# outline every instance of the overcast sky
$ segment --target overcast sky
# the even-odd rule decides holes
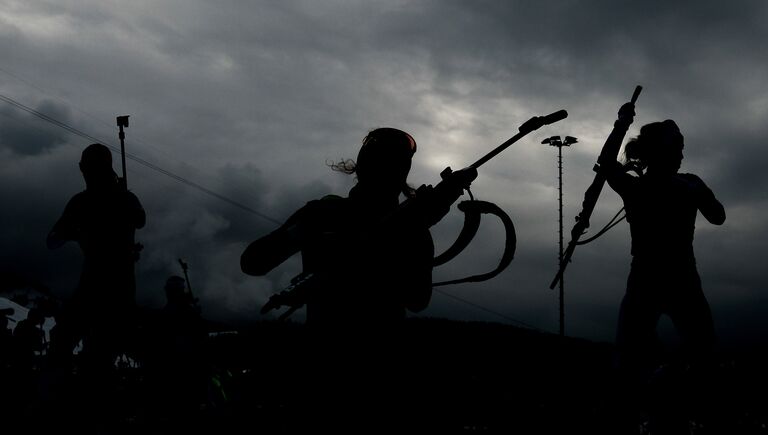
[[[84,1],[0,1],[0,93],[111,144],[118,145],[115,115],[131,114],[126,144],[130,153],[280,221],[307,202],[328,193],[346,194],[355,180],[329,170],[325,162],[356,156],[362,138],[372,127],[393,126],[412,133],[419,145],[410,178],[413,185],[435,184],[443,167],[461,168],[515,134],[527,118],[566,108],[569,118],[531,134],[482,167],[472,190],[478,198],[496,202],[511,215],[518,233],[517,255],[510,268],[490,282],[444,288],[450,293],[543,330],[558,330],[558,298],[547,288],[557,268],[557,149],[540,144],[549,135],[574,135],[580,142],[564,151],[566,232],[570,229],[592,175],[592,166],[620,108],[638,84],[645,86],[628,139],[644,124],[669,118],[676,120],[687,141],[682,171],[700,175],[724,204],[729,218],[718,228],[699,217],[694,245],[704,289],[713,309],[717,330],[725,343],[755,342],[768,330],[768,301],[764,292],[768,208],[765,171],[768,104],[767,5],[764,1],[701,2],[523,1]],[[239,256],[247,244],[276,227],[275,223],[210,196],[129,160],[129,183],[148,211],[148,224],[136,237],[146,246],[138,267],[139,301],[146,306],[162,305],[164,279],[180,272],[176,258],[188,260],[193,288],[209,317],[257,319],[259,306],[301,270],[295,257],[262,279],[240,273]],[[37,279],[64,297],[76,286],[80,257],[76,244],[48,252],[43,240],[70,197],[84,187],[77,165],[81,150],[90,143],[0,100],[0,261],[3,269]],[[566,328],[568,335],[611,341],[630,263],[628,226],[624,222],[594,244],[578,248],[566,275]],[[470,249],[434,274],[436,280],[491,270],[499,260],[501,224],[488,220]],[[509,322],[503,318],[435,293],[430,307],[418,315]],[[462,218],[456,209],[432,231],[439,251],[449,245],[459,230]],[[592,227],[599,227],[622,206],[617,195],[607,188],[598,204]]]

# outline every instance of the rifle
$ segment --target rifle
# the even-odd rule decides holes
[[[297,310],[306,304],[307,294],[311,285],[314,281],[314,273],[303,272],[291,279],[290,285],[280,292],[271,296],[266,304],[260,309],[260,314],[265,314],[273,309],[277,309],[283,306],[291,307],[277,319],[281,321],[286,319]]]
[[[121,155],[122,177],[119,181],[121,188],[126,192],[128,191],[127,180],[126,162],[125,141],[125,134],[124,129],[129,127],[129,115],[125,115],[123,116],[117,116],[116,119],[117,126],[119,127],[119,132],[118,136],[121,144]],[[133,246],[133,255],[135,263],[139,260],[140,254],[144,247],[141,243],[136,243],[134,239]]]
[[[582,235],[584,235],[589,227],[589,221],[606,180],[606,176],[601,167],[616,162],[620,148],[627,131],[633,120],[634,112],[634,106],[643,87],[638,85],[635,89],[630,101],[623,106],[618,119],[614,122],[614,127],[603,146],[597,161],[593,169],[596,173],[592,183],[585,192],[581,211],[576,217],[576,223],[571,231],[571,239],[563,256],[563,260],[557,273],[549,288],[553,289],[563,277],[564,272]],[[621,117],[624,108],[631,104],[632,116],[628,115],[625,111]]]
[[[188,274],[188,264],[179,257],[178,261],[183,271],[186,284],[186,295],[189,302],[192,306],[197,306],[199,299],[195,298],[192,292],[191,285]]]
[[[497,268],[490,272],[469,277],[436,283],[432,286],[484,281],[497,275],[507,267],[513,259],[516,240],[513,224],[509,216],[494,204],[484,201],[478,201],[473,198],[471,192],[466,188],[472,200],[459,203],[459,209],[465,213],[465,223],[461,233],[453,245],[440,255],[436,256],[433,261],[433,267],[442,264],[452,259],[462,251],[470,243],[478,228],[481,214],[490,214],[495,215],[501,219],[507,233],[507,237],[504,254]],[[286,306],[291,308],[280,316],[278,320],[283,320],[304,305],[313,285],[316,285],[317,277],[315,273],[303,272],[291,280],[291,285],[279,293],[272,295],[266,304],[261,308],[261,314],[265,314],[271,310]],[[488,153],[466,168],[475,170],[500,153],[526,135],[542,126],[552,124],[569,116],[566,110],[560,110],[545,116],[535,116],[524,123],[518,128],[518,133]],[[444,182],[453,174],[452,168],[448,167],[439,174]],[[405,210],[410,199],[401,205],[401,210]]]

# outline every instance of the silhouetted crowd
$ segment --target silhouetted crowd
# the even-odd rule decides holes
[[[275,432],[397,433],[432,430],[441,416],[423,386],[437,367],[425,365],[431,338],[427,332],[415,336],[406,321],[408,312],[422,312],[430,304],[435,247],[429,229],[443,218],[478,176],[476,167],[444,172],[438,185],[409,186],[408,176],[418,144],[410,134],[394,128],[378,128],[366,134],[356,159],[337,162],[332,169],[356,176],[356,183],[346,196],[330,195],[306,203],[275,230],[250,242],[239,260],[244,274],[263,276],[295,254],[301,253],[302,272],[287,290],[273,296],[263,311],[286,308],[283,318],[306,306],[306,334],[296,341],[302,355],[285,383],[297,389],[300,397],[285,401],[301,419],[272,427]],[[55,249],[70,241],[78,243],[84,260],[74,295],[52,310],[34,306],[10,333],[7,310],[0,317],[0,346],[5,377],[24,398],[2,402],[19,417],[46,416],[33,424],[38,430],[77,427],[89,433],[124,432],[139,420],[161,433],[195,429],[192,414],[215,413],[221,420],[236,419],[232,405],[238,399],[227,384],[248,375],[248,366],[234,373],[213,362],[223,351],[212,345],[211,333],[186,278],[172,275],[165,284],[166,306],[151,312],[136,307],[135,264],[143,247],[135,242],[135,232],[146,225],[146,213],[139,199],[112,170],[112,153],[102,144],[91,144],[83,151],[79,165],[87,188],[72,197],[47,237],[48,248]],[[623,160],[615,156],[600,162],[599,173],[623,199],[632,240],[631,270],[620,310],[612,388],[604,393],[611,398],[594,430],[599,433],[690,434],[695,392],[708,382],[715,336],[711,313],[700,283],[693,250],[694,222],[699,211],[712,225],[725,222],[725,209],[698,175],[679,173],[685,139],[673,120],[643,125],[638,136],[627,143]],[[669,315],[681,336],[680,352],[662,360],[655,328],[661,315]],[[634,119],[634,103],[622,105],[615,127],[625,132]],[[42,327],[46,317],[56,318],[48,339]],[[482,425],[442,429],[460,431],[482,430]],[[429,385],[430,391],[442,391],[441,387]],[[140,384],[142,392],[129,391]]]

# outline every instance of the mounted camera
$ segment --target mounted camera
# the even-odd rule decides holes
[[[123,116],[117,116],[116,118],[118,128],[119,127],[129,128],[129,116],[131,115],[127,115]]]

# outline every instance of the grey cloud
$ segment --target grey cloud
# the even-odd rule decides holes
[[[24,6],[22,17],[57,17],[51,28],[32,28],[24,21],[0,30],[4,67],[71,103],[71,108],[57,103],[44,109],[115,143],[114,115],[132,114],[128,151],[282,221],[307,201],[329,193],[345,194],[354,181],[329,171],[325,160],[355,157],[362,137],[369,128],[390,125],[412,132],[420,144],[410,179],[416,184],[437,182],[442,167],[466,165],[516,132],[516,127],[531,116],[566,108],[570,118],[530,135],[483,168],[473,190],[476,196],[497,202],[513,216],[519,235],[518,254],[510,269],[490,283],[447,289],[510,316],[550,330],[556,329],[557,304],[547,287],[556,269],[556,171],[554,150],[538,143],[552,134],[579,136],[580,143],[565,152],[567,231],[593,175],[591,168],[618,109],[638,83],[645,86],[630,137],[644,123],[673,117],[680,124],[687,142],[684,170],[700,174],[729,208],[729,221],[718,229],[699,222],[696,242],[697,256],[715,314],[725,321],[758,297],[764,278],[759,262],[765,231],[765,179],[760,168],[765,109],[765,59],[760,41],[766,40],[766,6],[757,0],[714,4],[660,1],[626,4],[562,1],[541,4],[521,1],[349,3],[223,1],[215,3],[128,5],[36,3]],[[237,270],[238,255],[248,242],[275,228],[272,223],[129,162],[129,181],[149,212],[148,226],[138,234],[147,247],[139,266],[144,301],[157,304],[165,277],[179,271],[175,259],[183,255],[193,268],[193,279],[207,310],[219,316],[251,316],[261,302],[301,268],[295,258],[265,278],[246,277]],[[71,195],[82,187],[75,163],[81,144],[29,117],[25,123],[2,116],[2,201],[20,206],[2,213],[3,227],[20,229],[0,232],[2,259],[14,259],[20,268],[63,286],[76,281],[78,249],[48,253],[36,245]],[[566,279],[569,334],[611,340],[629,262],[629,234],[623,224],[595,243],[578,249]],[[495,264],[499,229],[488,223],[473,247],[448,268],[435,270],[436,278],[480,272]],[[436,294],[426,315],[493,320],[493,316]],[[41,101],[41,91],[4,77],[4,92],[27,103]],[[597,227],[621,205],[617,197],[606,188],[592,224]],[[461,218],[452,216],[433,231],[438,245],[448,243],[457,234]],[[9,134],[26,139],[23,151],[6,140]],[[75,110],[89,112],[105,124],[74,116]],[[746,321],[730,335],[764,324]],[[6,107],[0,114],[17,116]],[[762,311],[752,304],[754,317]]]
[[[22,155],[36,155],[67,142],[68,134],[64,130],[38,121],[33,115],[19,109],[14,106],[4,105],[0,110],[0,147],[4,147]],[[65,123],[71,122],[70,110],[61,104],[48,100],[43,100],[33,109]]]
[[[60,215],[69,196],[84,188],[75,177],[80,176],[76,166],[79,159],[79,148],[64,144],[41,155],[32,156],[16,154],[0,148],[0,201],[4,206],[0,218],[0,261],[3,270],[40,281],[55,293],[61,295],[69,294],[74,288],[79,271],[79,262],[76,247],[68,246],[58,251],[48,251],[45,242],[46,235]]]
[[[747,204],[754,204],[764,211],[766,210],[765,195],[768,190],[768,178],[764,176],[765,159],[761,157],[765,154],[765,139],[768,135],[768,128],[763,127],[755,131],[736,131],[729,129],[721,130],[716,127],[714,133],[704,146],[708,146],[708,154],[716,157],[711,164],[711,180],[704,180],[710,183],[715,191],[727,198],[731,205],[735,206]],[[696,149],[690,146],[692,154]]]

